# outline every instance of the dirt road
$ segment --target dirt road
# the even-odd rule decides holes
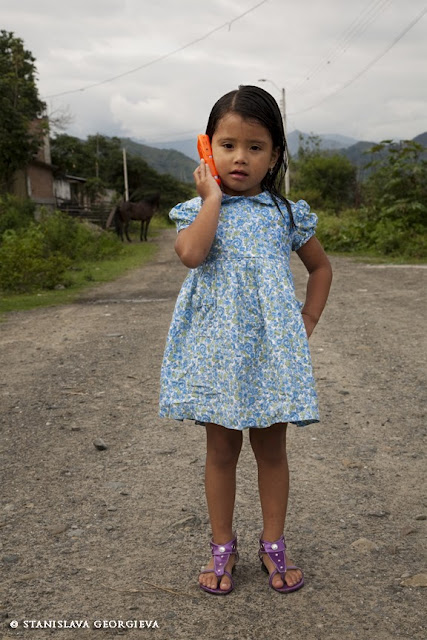
[[[1,325],[1,453],[0,562],[2,589],[0,638],[67,639],[110,637],[174,639],[265,640],[287,637],[321,640],[425,639],[425,588],[426,574],[425,543],[427,507],[424,484],[426,427],[423,400],[426,267],[376,267],[339,258],[332,259],[335,276],[330,302],[311,342],[323,423],[303,429],[289,428],[291,495],[286,534],[292,557],[305,571],[306,587],[285,597],[270,590],[256,555],[261,520],[256,487],[256,468],[246,435],[239,465],[236,522],[242,556],[235,575],[236,589],[229,597],[215,598],[197,589],[197,572],[208,559],[209,528],[203,492],[204,428],[157,418],[158,381],[164,342],[177,292],[186,272],[172,250],[174,230],[166,230],[158,237],[159,249],[155,261],[113,283],[91,290],[74,305],[7,315]],[[294,265],[297,288],[302,298],[306,276],[297,258]],[[92,444],[100,437],[108,448],[101,450]],[[140,626],[151,620],[151,629]]]

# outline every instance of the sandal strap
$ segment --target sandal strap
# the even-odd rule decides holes
[[[225,568],[229,560],[231,554],[236,554],[236,563],[238,559],[237,546],[237,537],[224,544],[217,545],[212,541],[210,542],[211,548],[211,552],[214,559],[214,571],[217,576],[221,578],[224,574]]]
[[[271,542],[260,539],[260,543],[259,556],[262,562],[262,554],[266,553],[275,566],[277,571],[274,573],[279,573],[282,575],[284,575],[287,569],[286,562],[286,557],[285,553],[286,549],[286,545],[284,536],[282,535],[278,540]]]

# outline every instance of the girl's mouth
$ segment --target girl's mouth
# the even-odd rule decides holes
[[[236,170],[231,172],[230,171],[230,175],[236,178],[244,178],[248,176],[247,172],[241,171]]]

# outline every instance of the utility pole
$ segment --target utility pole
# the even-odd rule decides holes
[[[264,78],[257,81],[260,82],[269,82],[274,85],[277,90],[281,92],[281,100],[280,107],[282,118],[285,139],[287,144],[287,129],[286,106],[286,96],[284,87],[280,90],[278,86],[273,81],[269,79]],[[285,194],[288,198],[290,191],[290,180],[289,165],[288,165],[285,174]],[[289,154],[285,159],[287,161],[287,165],[289,162]]]
[[[99,177],[99,135],[97,132],[96,143],[96,157],[95,166],[96,178],[98,181]]]
[[[124,148],[122,149],[123,155],[123,165],[124,177],[125,197],[125,202],[129,201],[129,194],[128,181],[127,166],[126,149]]]

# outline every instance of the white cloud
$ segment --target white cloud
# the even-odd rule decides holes
[[[266,77],[280,88],[286,86],[288,118],[288,128],[321,133],[335,132],[373,141],[385,137],[412,137],[427,130],[427,84],[425,76],[427,41],[425,34],[427,14],[385,55],[348,88],[340,89],[383,52],[424,8],[424,0],[413,0],[409,3],[398,0],[353,0],[352,4],[337,0],[301,0],[297,3],[271,0],[192,46],[152,65],[152,61],[198,38],[254,6],[257,0],[212,0],[208,3],[191,0],[90,0],[65,4],[50,0],[29,1],[2,0],[3,28],[20,36],[37,61],[40,93],[44,96],[68,91],[83,90],[49,100],[53,109],[68,104],[75,118],[69,132],[81,136],[98,132],[108,135],[127,135],[152,141],[176,139],[204,129],[210,108],[218,97],[241,84],[257,84],[259,78]],[[91,89],[87,87],[147,64],[145,68]],[[278,100],[281,94],[272,83],[264,85]],[[322,102],[335,89],[337,94]]]

